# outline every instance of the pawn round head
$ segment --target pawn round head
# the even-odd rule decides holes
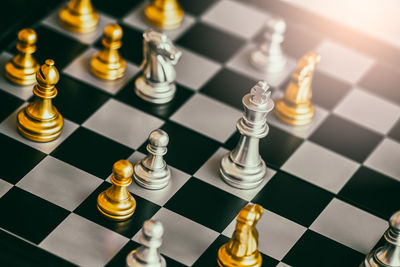
[[[131,163],[129,161],[125,160],[120,160],[113,164],[113,176],[119,179],[125,178],[129,178],[132,176],[133,172],[133,167]]]
[[[153,131],[152,131],[149,136],[149,141],[150,145],[157,147],[165,147],[167,146],[169,142],[169,138],[168,134],[164,131],[160,129],[158,129]]]
[[[56,67],[55,66],[55,61],[51,59],[47,59],[45,62],[40,68],[36,75],[37,82],[41,85],[47,87],[51,87],[56,85],[56,84],[59,80],[59,73]]]
[[[268,29],[269,28],[270,28],[272,32],[282,34],[286,31],[286,24],[284,20],[280,18],[274,18],[267,22]]]
[[[116,42],[121,40],[123,35],[123,31],[121,27],[117,24],[108,24],[104,29],[104,37],[110,42]]]
[[[144,222],[142,230],[143,234],[147,237],[153,238],[156,239],[160,239],[162,236],[164,231],[163,226],[161,222],[157,220],[148,220]]]
[[[400,231],[400,210],[396,212],[391,216],[391,217],[389,221],[391,227],[397,230],[398,231]]]
[[[33,45],[36,43],[37,39],[37,35],[35,31],[33,29],[29,28],[25,28],[20,31],[19,30],[18,37],[19,42],[24,43],[29,45]]]

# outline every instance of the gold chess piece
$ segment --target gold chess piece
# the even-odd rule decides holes
[[[99,195],[97,199],[97,207],[100,212],[106,217],[112,220],[118,221],[122,221],[127,219],[131,217],[134,213],[136,206],[136,202],[132,195],[129,192],[127,187],[131,184],[132,181],[133,167],[129,161],[125,160],[118,160],[113,166],[111,178],[112,186],[101,193]]]
[[[298,62],[296,70],[293,74],[290,82],[286,90],[284,97],[276,101],[275,114],[279,119],[288,124],[298,126],[307,124],[311,122],[314,115],[314,107],[311,101],[312,93],[311,86],[313,75],[316,65],[320,59],[320,55],[314,52],[308,52]]]
[[[96,76],[102,79],[109,80],[115,80],[122,77],[124,75],[126,67],[124,59],[119,54],[118,50],[121,46],[121,41],[123,34],[122,28],[117,24],[110,24],[105,27],[104,32],[104,36],[102,42],[104,49],[101,51],[93,55],[90,62],[91,68],[91,72]]]
[[[91,32],[95,30],[98,24],[98,14],[93,7],[90,0],[71,0],[68,4],[60,10],[59,14],[59,18],[63,26],[68,30],[73,32],[82,33],[86,33]]]
[[[184,12],[180,6],[177,0],[154,0],[146,6],[144,10],[144,15],[147,20],[150,24],[154,26],[165,30],[169,30],[177,28],[180,26],[184,16]]]
[[[33,85],[36,81],[36,73],[39,69],[39,65],[32,55],[36,50],[37,33],[33,29],[27,28],[21,30],[18,34],[18,42],[16,47],[18,51],[18,53],[13,59],[6,63],[5,68],[5,77],[9,80],[19,85]]]
[[[229,242],[219,248],[217,262],[220,267],[237,267],[241,266],[246,267],[262,267],[262,257],[259,251],[257,250],[258,246],[258,233],[255,225],[262,215],[264,209],[259,205],[255,204],[251,204],[244,207],[239,213],[235,230]]]
[[[59,73],[54,65],[54,61],[48,58],[36,74],[37,84],[33,87],[33,92],[36,97],[34,101],[18,112],[17,119],[17,128],[21,135],[33,141],[40,142],[48,142],[57,138],[61,133],[63,126],[63,118],[56,108],[52,103],[52,99],[57,96],[57,89],[54,87],[59,80]]]

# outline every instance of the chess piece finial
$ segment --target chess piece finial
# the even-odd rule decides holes
[[[400,267],[400,210],[391,216],[389,222],[389,226],[388,230],[384,233],[385,244],[377,249],[370,252],[366,257],[363,263],[361,263],[360,267]]]
[[[167,186],[170,180],[171,176],[171,172],[163,158],[163,157],[167,152],[167,147],[169,140],[168,134],[162,130],[158,129],[151,132],[149,136],[149,142],[147,146],[148,156],[141,160],[136,163],[134,167],[134,178],[136,183],[145,188],[150,189],[161,189]]]
[[[151,25],[165,30],[169,30],[177,28],[180,26],[184,16],[184,12],[180,6],[177,0],[154,0],[146,6],[144,10],[144,15],[146,19]]]
[[[279,18],[274,18],[267,21],[264,26],[263,31],[263,39],[258,47],[251,53],[250,57],[250,61],[254,67],[258,69],[267,73],[278,73],[282,71],[285,67],[287,62],[287,58],[283,52],[281,46],[284,40],[284,34],[286,30],[286,24],[284,20]]]
[[[36,81],[36,73],[39,69],[39,65],[34,58],[32,54],[36,51],[36,47],[37,35],[33,29],[27,28],[22,30],[18,34],[18,39],[17,46],[18,54],[8,62],[6,63],[5,68],[5,77],[12,82],[21,85],[33,85]]]
[[[220,174],[222,178],[227,184],[240,189],[249,189],[257,187],[264,180],[267,169],[265,163],[259,154],[259,139],[263,138],[268,134],[269,128],[266,122],[266,115],[273,109],[274,104],[271,98],[268,84],[264,81],[260,81],[251,89],[250,93],[245,95],[242,100],[244,111],[242,118],[239,119],[236,126],[241,136],[237,146],[223,157],[220,164]]]
[[[87,33],[91,32],[95,30],[98,24],[98,14],[95,10],[90,0],[70,0],[68,4],[60,10],[59,14],[59,18],[61,23],[67,30],[78,33]]]
[[[162,236],[164,231],[163,226],[161,222],[157,220],[148,220],[144,222],[142,230],[142,234],[140,238],[140,242],[142,246],[135,250],[129,253],[126,259],[127,267],[166,267],[166,262],[163,256],[161,256],[158,250],[162,243]]]
[[[135,200],[128,190],[128,186],[130,185],[132,181],[131,177],[133,173],[133,168],[130,162],[126,160],[118,160],[113,166],[112,174],[110,179],[112,184],[113,185],[101,193],[100,193],[97,199],[97,206],[99,211],[106,217],[112,220],[118,221],[122,221],[130,218],[133,214],[136,208],[136,202]]]
[[[63,126],[63,118],[56,108],[52,103],[52,99],[57,96],[57,89],[54,87],[59,80],[59,74],[54,64],[54,60],[48,59],[45,62],[36,73],[37,84],[33,87],[33,92],[36,97],[34,101],[18,112],[17,119],[17,128],[21,135],[32,141],[41,142],[48,142],[57,138],[61,133]]]
[[[181,57],[182,52],[175,47],[171,41],[165,34],[149,28],[143,35],[143,61],[141,65],[141,75],[135,80],[135,93],[141,98],[146,101],[157,104],[163,104],[172,100],[175,94],[176,88],[175,82],[176,76],[176,72],[174,67],[178,62]]]
[[[125,65],[125,61],[119,54],[118,50],[121,46],[121,41],[123,34],[122,28],[117,24],[110,24],[105,27],[104,32],[104,36],[102,42],[104,49],[101,51],[93,55],[90,62],[91,68],[91,72],[96,76],[102,79],[107,80],[115,80],[122,77],[124,75],[126,67]]]
[[[299,61],[295,72],[292,76],[289,84],[286,89],[284,97],[276,101],[275,115],[284,122],[291,125],[305,125],[311,122],[314,115],[314,107],[311,102],[312,92],[311,88],[312,78],[317,64],[320,60],[320,55],[314,52],[307,52]]]
[[[258,249],[258,233],[255,225],[262,215],[264,209],[259,205],[250,204],[242,208],[237,218],[237,222],[235,230],[230,241],[222,246],[218,251],[218,255],[217,262],[220,267],[235,267],[239,266],[254,267],[262,267],[262,257]]]

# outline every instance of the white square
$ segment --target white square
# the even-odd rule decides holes
[[[400,181],[400,166],[399,162],[400,156],[400,143],[387,138],[385,138],[376,148],[367,159],[364,163],[365,166],[369,167],[387,175],[391,176]]]
[[[153,217],[152,219],[156,219],[161,221],[164,228],[163,243],[159,251],[163,254],[173,259],[186,265],[191,266],[215,240],[220,235],[216,232],[208,228],[186,218],[165,208],[161,208]],[[140,230],[133,238],[134,241],[139,242],[139,237],[142,235]]]
[[[237,120],[241,117],[241,112],[231,107],[201,94],[196,94],[188,100],[181,108],[172,115],[171,120],[175,121],[199,132],[215,139],[223,143],[234,133]]]
[[[400,107],[390,102],[371,94],[370,93],[356,88],[349,92],[341,102],[336,107],[333,112],[349,120],[362,125],[368,128],[383,134],[387,134],[400,116]]]
[[[316,52],[321,55],[321,59],[317,66],[318,69],[324,71],[332,76],[353,84],[357,83],[360,79],[368,70],[374,63],[373,59],[366,56],[330,40],[325,40],[316,48]]]
[[[347,158],[316,144],[306,140],[289,158],[282,167],[282,170],[286,171],[311,183],[321,187],[333,193],[338,193],[356,171],[359,167],[359,164]]]
[[[348,204],[340,200],[334,198],[314,222],[311,226],[310,229],[352,248],[364,254],[368,253],[382,236],[388,225],[386,221],[373,215]]]
[[[277,266],[275,267],[291,267],[291,266],[286,264],[282,262],[279,262]]]
[[[246,39],[249,39],[260,30],[264,23],[267,17],[266,14],[248,5],[233,1],[224,1],[226,0],[218,2],[214,5],[201,17],[202,21],[206,22],[214,26],[221,28],[222,30],[230,32]]]
[[[127,238],[73,213],[72,213],[38,245],[45,249],[80,266],[103,266],[128,242]]]
[[[115,94],[132,79],[135,74],[139,72],[139,67],[125,60],[126,64],[126,70],[124,76],[118,79],[113,81],[109,81],[101,79],[93,75],[90,71],[90,61],[93,55],[99,51],[99,50],[93,48],[89,48],[64,69],[63,72],[83,82],[101,89],[111,94]]]
[[[197,178],[214,186],[241,198],[245,200],[249,201],[254,198],[257,194],[264,186],[273,176],[277,172],[272,169],[267,168],[267,174],[262,183],[257,187],[253,189],[247,190],[243,190],[235,188],[227,184],[221,179],[219,171],[220,163],[221,160],[224,155],[230,151],[223,148],[219,148],[214,154],[194,175]]]
[[[281,260],[301,237],[306,230],[306,228],[263,208],[263,214],[256,225],[259,235],[259,241],[258,250],[264,254],[268,255],[276,259]],[[223,234],[231,238],[236,226],[236,217],[224,231]]]
[[[89,119],[82,125],[92,130],[110,138],[125,145],[135,149],[139,147],[148,137],[151,131],[160,127],[163,123],[163,121],[159,119],[113,99],[111,99],[106,103],[89,118]]]
[[[96,177],[61,161],[50,156],[48,156],[43,160],[22,179],[17,184],[17,186],[66,209],[72,211],[81,204],[81,203],[104,181]]]
[[[10,190],[13,186],[13,185],[1,179],[0,180],[0,198]]]

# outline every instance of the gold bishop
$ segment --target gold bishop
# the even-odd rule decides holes
[[[67,30],[78,33],[86,33],[91,32],[95,30],[98,24],[98,14],[93,7],[90,0],[70,0],[68,4],[60,10],[59,14],[59,18],[62,24]]]
[[[165,30],[169,30],[177,28],[180,26],[184,16],[184,12],[180,6],[177,0],[154,0],[146,6],[144,10],[144,15],[147,20],[150,24],[154,26]]]

